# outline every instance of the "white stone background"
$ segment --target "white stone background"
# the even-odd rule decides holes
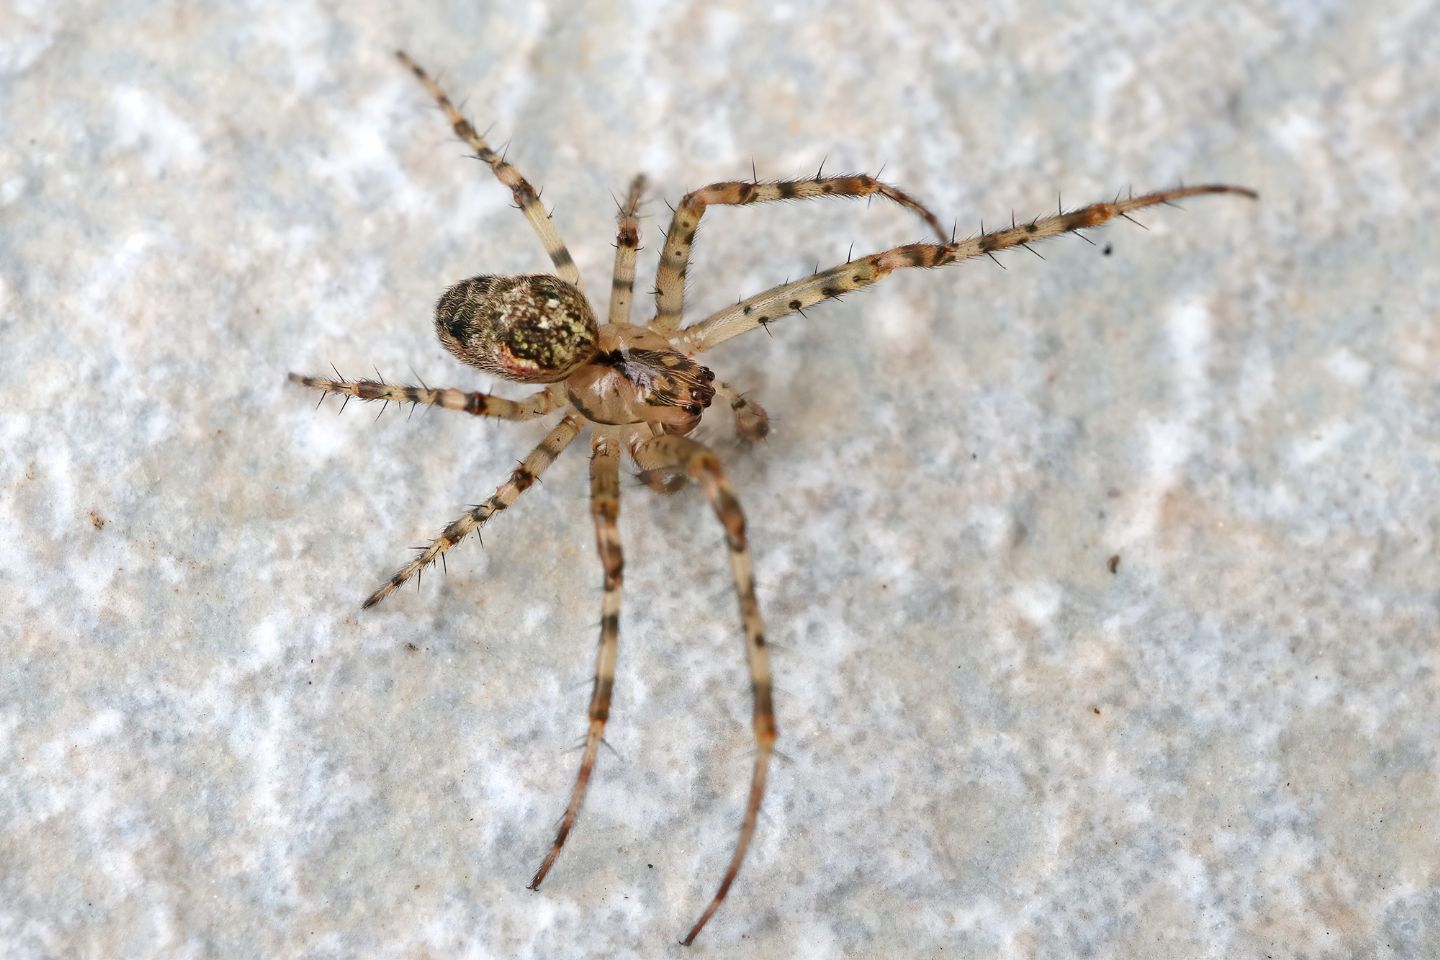
[[[542,892],[526,891],[572,783],[594,646],[600,579],[577,450],[435,577],[362,615],[358,602],[419,543],[492,488],[544,430],[453,415],[322,409],[284,373],[327,370],[486,388],[433,341],[429,307],[444,286],[470,274],[543,270],[545,258],[506,194],[464,151],[389,51],[402,45],[431,67],[553,203],[589,290],[608,290],[614,203],[635,170],[651,174],[641,284],[652,274],[667,197],[727,177],[878,168],[968,230],[1123,190],[1216,179],[1255,186],[1263,200],[1200,199],[1042,250],[906,276],[716,350],[712,364],[776,414],[776,435],[758,452],[739,452],[720,416],[707,423],[746,504],[778,677],[782,751],[757,841],[733,894],[689,955],[737,957],[1431,957],[1440,955],[1440,572],[1440,277],[1434,244],[1440,165],[1440,8],[1429,2],[909,3],[648,2],[601,4],[0,2],[0,798],[0,953],[7,957],[667,957],[718,881],[740,815],[749,759],[747,683],[718,529],[695,491],[665,501],[630,483],[621,517],[629,567],[614,721],[580,825]],[[710,213],[691,278],[697,313],[858,251],[920,238],[904,211],[840,201]]]

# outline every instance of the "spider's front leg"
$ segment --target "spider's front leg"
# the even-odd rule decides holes
[[[724,900],[738,874],[756,826],[777,733],[772,696],[772,684],[763,624],[755,592],[753,567],[747,543],[744,515],[719,459],[707,447],[687,437],[667,435],[648,437],[638,432],[630,439],[632,455],[642,468],[664,470],[682,474],[699,483],[723,527],[744,630],[746,656],[752,683],[752,723],[756,746],[751,785],[738,839],[731,859],[717,891],[682,943],[691,944]]]
[[[1129,218],[1129,212],[1194,196],[1212,194],[1233,194],[1255,199],[1258,195],[1246,188],[1227,185],[1204,185],[1170,190],[1094,204],[951,243],[904,245],[841,264],[795,282],[779,285],[716,313],[670,336],[677,349],[692,355],[709,349],[729,339],[829,299],[834,299],[877,282],[899,269],[937,267],[1031,244],[1059,235],[1097,227],[1117,217]]]
[[[712,184],[687,194],[675,209],[666,238],[657,274],[656,293],[657,314],[651,324],[652,329],[668,334],[680,326],[683,313],[685,280],[696,231],[708,205],[745,205],[762,202],[823,197],[856,197],[883,196],[917,213],[943,243],[949,236],[936,216],[919,202],[902,191],[867,175],[817,177],[807,180],[770,182],[732,181]]]
[[[337,379],[289,373],[288,380],[321,391],[326,395],[334,394],[369,401],[379,400],[398,403],[425,404],[476,415],[516,421],[530,420],[558,409],[567,402],[562,387],[552,386],[521,401],[513,401],[477,391],[393,384],[365,379],[347,380],[337,374]]]
[[[589,712],[589,723],[579,771],[565,812],[551,848],[528,886],[536,891],[552,867],[576,820],[590,780],[609,714],[618,654],[618,632],[623,576],[623,556],[618,527],[619,501],[619,438],[617,428],[598,428],[592,442],[591,478],[592,506],[597,548],[603,567],[603,592],[599,642]]]

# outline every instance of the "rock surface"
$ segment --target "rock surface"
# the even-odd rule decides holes
[[[0,40],[0,669],[0,953],[7,957],[651,957],[670,952],[717,883],[741,813],[749,753],[747,681],[719,530],[694,490],[665,500],[627,483],[621,523],[628,561],[619,682],[605,751],[577,830],[542,891],[525,890],[571,789],[600,601],[581,444],[438,575],[362,614],[358,603],[422,542],[501,481],[543,428],[325,402],[284,379],[292,369],[489,388],[442,352],[429,327],[434,298],[463,276],[545,269],[539,243],[389,53],[401,45],[434,70],[544,193],[592,292],[608,291],[614,202],[637,169],[651,175],[639,288],[649,289],[668,201],[709,180],[879,168],[966,231],[1125,190],[1218,179],[1256,187],[1263,200],[1201,199],[1041,249],[904,277],[723,346],[709,362],[777,417],[769,444],[744,453],[716,414],[702,428],[726,458],[746,509],[776,662],[782,752],[750,861],[696,953],[732,957],[1416,957],[1440,955],[1440,279],[1433,234],[1440,211],[1440,14],[1434,4],[1233,3],[908,5],[879,17],[868,3],[641,2],[583,14],[564,4],[325,4],[9,3]],[[690,276],[693,317],[845,256],[921,237],[902,210],[840,201],[710,213]]]

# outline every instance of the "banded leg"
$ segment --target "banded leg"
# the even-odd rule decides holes
[[[477,415],[509,420],[530,420],[558,409],[566,403],[565,392],[560,386],[552,386],[521,401],[513,401],[476,391],[467,392],[452,388],[434,388],[392,384],[365,379],[357,380],[333,379],[289,373],[289,380],[324,392],[343,396],[368,401],[380,400],[401,403],[426,404]]]
[[[716,395],[728,402],[735,421],[737,432],[744,441],[752,444],[764,440],[768,435],[770,428],[770,419],[763,407],[738,392],[725,382],[716,382]]]
[[[616,428],[598,428],[592,440],[591,480],[592,506],[597,548],[604,570],[601,626],[589,712],[589,724],[580,766],[571,797],[550,850],[528,886],[536,891],[554,863],[578,816],[598,754],[609,712],[618,654],[618,629],[623,577],[623,557],[618,528],[619,502],[619,436]]]
[[[767,183],[735,181],[710,184],[686,195],[674,212],[663,250],[657,275],[656,303],[657,314],[650,327],[665,334],[679,327],[682,319],[685,279],[695,235],[706,207],[710,205],[745,205],[760,202],[832,196],[855,197],[884,196],[916,212],[931,227],[942,244],[950,237],[934,214],[906,193],[867,175],[856,175]]]
[[[627,434],[626,441],[633,459],[640,471],[639,478],[651,491],[663,495],[673,494],[684,488],[687,482],[686,475],[658,451],[643,445],[642,441],[665,435],[663,429],[656,425],[635,427]]]
[[[1126,217],[1135,210],[1201,194],[1237,194],[1254,199],[1258,195],[1246,188],[1224,185],[1206,185],[1155,192],[1123,200],[1099,203],[948,244],[914,244],[898,247],[825,270],[798,281],[772,288],[714,314],[671,337],[679,350],[694,355],[745,332],[828,299],[836,298],[879,281],[896,269],[915,267],[929,268],[986,255],[1014,247],[1025,246],[1054,236],[1101,225],[1116,217]]]
[[[445,552],[496,514],[508,508],[526,490],[530,487],[578,434],[584,422],[578,414],[571,413],[566,415],[512,473],[509,479],[489,498],[454,521],[412,560],[394,574],[362,604],[365,609],[375,605],[408,580],[442,557]]]
[[[396,51],[396,56],[416,77],[444,111],[456,135],[473,149],[477,157],[489,165],[500,182],[510,189],[516,203],[541,241],[560,278],[579,289],[580,285],[579,272],[555,225],[541,203],[537,192],[523,176],[499,154],[494,151],[463,116],[435,81],[403,51]]]
[[[724,530],[744,630],[746,655],[752,683],[752,721],[756,747],[750,790],[735,849],[718,889],[682,943],[689,946],[720,906],[737,876],[754,833],[767,778],[769,763],[777,737],[772,698],[772,684],[762,620],[755,594],[752,564],[746,539],[744,516],[720,461],[709,449],[688,437],[665,435],[643,440],[635,438],[631,449],[638,462],[650,462],[685,474],[701,486]]]
[[[646,178],[641,174],[633,178],[625,204],[619,210],[615,260],[608,323],[617,325],[628,324],[630,319],[636,256],[639,245],[638,219],[637,212],[641,196],[646,184]]]

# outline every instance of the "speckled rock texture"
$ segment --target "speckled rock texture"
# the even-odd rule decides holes
[[[1440,216],[1440,8],[1430,2],[821,4],[702,1],[595,4],[0,2],[0,734],[0,954],[7,958],[545,957],[1418,958],[1440,955],[1440,266],[1434,235]],[[774,654],[782,751],[755,846],[731,897],[689,954],[675,945],[717,884],[739,823],[750,759],[748,684],[720,531],[696,490],[665,499],[627,481],[621,519],[628,564],[614,720],[579,827],[541,892],[526,891],[572,785],[593,660],[601,578],[588,511],[584,443],[432,577],[362,614],[358,603],[420,544],[501,482],[545,427],[326,401],[284,379],[292,369],[487,389],[496,384],[445,355],[430,329],[434,298],[464,276],[547,269],[538,241],[390,52],[402,46],[430,68],[543,192],[594,296],[608,291],[615,202],[636,170],[650,174],[639,288],[649,290],[669,201],[710,180],[879,168],[964,231],[1135,190],[1216,179],[1256,187],[1263,199],[1203,198],[1040,249],[904,276],[724,345],[706,361],[776,415],[769,444],[743,451],[722,415],[708,415],[701,434],[725,456],[747,513]],[[912,217],[887,205],[832,201],[711,212],[689,277],[694,317],[845,256],[923,237]]]

